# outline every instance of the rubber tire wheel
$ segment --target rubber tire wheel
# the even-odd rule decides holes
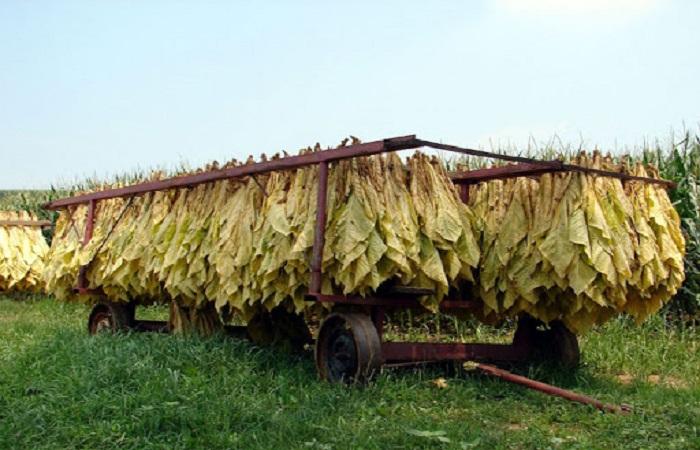
[[[99,303],[94,306],[90,314],[88,322],[88,332],[92,335],[98,334],[104,332],[113,332],[126,331],[132,328],[134,321],[134,317],[135,309],[134,305],[129,304]]]
[[[562,367],[568,369],[575,369],[580,363],[580,350],[576,335],[572,332],[560,321],[555,321],[549,324],[549,329],[545,331],[545,342],[549,344],[548,355],[550,359]]]
[[[367,382],[378,372],[382,365],[381,344],[376,328],[367,314],[359,313],[333,313],[326,318],[321,325],[316,342],[315,355],[317,369],[321,379],[334,383],[359,384]]]
[[[526,315],[520,318],[514,337],[513,344],[517,346],[531,346],[532,357],[538,360],[553,363],[565,369],[574,369],[580,364],[580,351],[577,338],[561,321],[553,321],[544,330],[539,327],[544,327],[543,322]]]
[[[308,327],[303,316],[289,312],[284,308],[279,306],[270,311],[263,311],[256,313],[246,326],[247,335],[250,340],[257,345],[262,346],[274,345],[292,352],[299,352],[303,351],[305,345],[313,343],[313,339]]]

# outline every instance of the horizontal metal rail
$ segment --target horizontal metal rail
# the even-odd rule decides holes
[[[543,161],[525,157],[515,156],[465,148],[418,139],[414,134],[360,144],[281,158],[229,168],[135,184],[130,186],[99,191],[56,200],[44,205],[44,208],[53,210],[94,201],[139,195],[152,192],[180,188],[192,187],[200,184],[276,171],[289,170],[320,163],[328,163],[351,158],[375,155],[375,154],[426,147],[475,156],[528,164],[526,167],[510,166],[480,169],[474,175],[458,175],[455,179],[457,184],[469,184],[490,179],[520,176],[534,175],[548,172],[565,171],[577,171],[626,180],[634,180],[674,187],[675,183],[665,180],[630,175],[567,164],[560,161]]]
[[[398,297],[385,296],[377,297],[370,296],[366,297],[358,296],[330,295],[310,293],[305,297],[309,301],[316,301],[320,303],[330,303],[340,305],[369,306],[378,306],[385,307],[389,309],[396,308],[419,309],[426,309],[416,298],[411,298],[406,296]],[[466,300],[442,300],[439,305],[441,311],[478,309],[482,306],[479,303]]]
[[[616,178],[625,181],[639,181],[652,184],[657,184],[662,185],[673,190],[676,186],[676,183],[668,180],[647,177],[643,177],[597,169],[562,163],[562,167],[561,171],[570,171],[579,172],[608,177]]]
[[[473,156],[496,159],[507,161],[525,163],[546,163],[547,161],[538,160],[533,158],[518,156],[497,153],[481,150],[470,149],[452,145],[417,139],[420,144],[419,146],[423,146],[441,150],[464,154]]]
[[[143,332],[169,333],[168,326],[168,321],[138,320],[134,320],[132,327],[133,331]]]
[[[623,173],[608,171],[563,163],[554,159],[553,161],[532,161],[495,167],[459,172],[454,172],[450,173],[450,178],[454,184],[461,185],[469,185],[497,179],[505,179],[519,177],[532,177],[542,175],[546,173],[567,172],[577,172],[619,179],[622,181],[640,181],[653,184],[658,184],[672,189],[676,187],[676,183],[667,180],[635,176]]]
[[[530,389],[536,390],[552,396],[557,396],[575,402],[590,405],[601,411],[623,414],[628,414],[632,410],[630,406],[625,404],[619,405],[606,404],[596,399],[568,390],[564,389],[514,374],[510,372],[491,365],[480,363],[476,367],[485,374],[502,379],[502,380],[521,385]]]
[[[289,170],[324,162],[331,162],[355,157],[368,156],[385,152],[416,148],[420,146],[414,135],[409,135],[361,144],[276,159],[224,169],[136,184],[121,188],[109,189],[57,200],[43,206],[47,209],[55,209],[85,203],[94,200],[102,200],[120,197],[127,197],[157,191],[194,186],[205,183],[257,174],[261,174],[273,171]]]
[[[526,163],[511,164],[503,166],[471,170],[462,172],[451,172],[449,175],[453,183],[459,185],[469,185],[492,180],[519,177],[532,176],[536,176],[560,170],[561,164],[559,161],[543,161],[536,164],[530,162]]]
[[[382,355],[385,361],[389,362],[442,361],[468,360],[477,361],[495,360],[512,362],[525,361],[531,356],[531,349],[527,346],[521,346],[509,344],[464,343],[424,342],[382,342]]]
[[[0,220],[0,226],[15,227],[48,227],[52,226],[51,221],[45,220],[39,220],[35,221],[27,220]]]
[[[656,178],[635,176],[622,173],[591,168],[569,164],[556,160],[545,161],[527,157],[498,154],[480,150],[468,149],[446,144],[432,142],[419,139],[423,146],[475,156],[502,160],[520,163],[536,165],[550,170],[538,171],[537,168],[525,166],[525,169],[529,169],[533,171],[532,175],[536,175],[548,172],[567,171],[574,171],[615,178],[625,181],[640,181],[655,184],[659,184],[664,185],[670,188],[675,188],[676,184],[671,181]],[[507,172],[511,170],[518,171],[518,165],[505,166],[512,169],[504,169],[497,167],[486,169],[480,169],[485,176],[488,176],[488,171],[492,171],[497,174],[501,170]],[[515,174],[512,176],[526,176],[529,174]]]

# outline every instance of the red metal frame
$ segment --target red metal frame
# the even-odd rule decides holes
[[[449,175],[453,183],[462,186],[474,184],[499,179],[506,179],[518,177],[534,177],[542,175],[546,173],[569,172],[579,172],[619,179],[622,181],[639,181],[654,184],[658,184],[668,188],[676,188],[676,183],[666,180],[635,176],[627,174],[590,168],[569,164],[554,160],[550,161],[525,162],[495,167],[474,170],[463,172],[454,172]]]
[[[492,180],[528,176],[534,176],[561,171],[562,163],[558,161],[543,161],[540,163],[524,163],[512,164],[496,167],[479,169],[463,172],[454,172],[449,175],[453,183],[458,185],[462,188],[468,187],[468,185]]]
[[[43,206],[47,209],[57,209],[72,205],[86,203],[92,200],[102,200],[120,197],[128,197],[158,191],[179,188],[186,188],[205,183],[266,173],[271,171],[290,170],[324,162],[328,163],[340,160],[364,156],[369,156],[381,153],[416,148],[421,146],[414,135],[410,135],[333,149],[276,159],[224,169],[203,172],[195,174],[136,184],[120,188],[110,189],[66,198],[53,201]]]
[[[455,360],[460,361],[489,361],[516,362],[528,360],[532,354],[532,348],[528,343],[514,344],[453,343],[403,342],[382,342],[382,352],[384,360],[388,363],[397,362],[430,362]]]
[[[131,197],[157,191],[180,188],[189,188],[200,184],[282,170],[291,170],[315,164],[319,166],[318,177],[317,208],[308,300],[367,309],[382,340],[386,308],[422,308],[416,296],[383,296],[365,297],[321,294],[323,253],[325,241],[326,212],[329,164],[341,160],[409,149],[424,147],[507,161],[516,163],[503,166],[449,174],[453,183],[459,186],[460,199],[467,203],[469,199],[469,185],[491,180],[528,176],[537,176],[547,173],[574,171],[615,178],[624,181],[637,181],[658,184],[671,189],[676,185],[670,181],[630,175],[582,167],[557,161],[543,161],[524,157],[499,154],[417,139],[415,135],[410,135],[332,149],[206,172],[137,184],[130,186],[100,191],[57,200],[43,206],[48,209],[59,209],[88,203],[87,219],[82,244],[86,245],[92,238],[97,201],[120,197]],[[394,342],[382,342],[383,360],[388,363],[440,361],[449,360],[477,360],[524,361],[532,355],[532,344],[527,334],[511,345],[491,344]],[[447,300],[440,303],[440,310],[446,312],[477,308],[479,303],[460,300]],[[81,267],[76,292],[89,293],[86,274],[88,267]],[[490,374],[508,379],[508,375],[490,370]],[[539,386],[528,386],[548,392]],[[521,380],[509,379],[514,382],[524,384]]]
[[[627,404],[617,405],[607,404],[600,401],[584,395],[524,377],[496,367],[491,365],[481,363],[477,364],[476,368],[488,375],[502,379],[509,382],[521,385],[530,389],[536,390],[552,396],[557,396],[572,401],[593,406],[599,410],[613,413],[626,414],[632,411],[632,408]]]
[[[309,300],[316,301],[320,303],[329,303],[341,305],[364,306],[374,306],[389,309],[422,309],[423,307],[417,299],[406,296],[364,296],[329,295],[319,294],[309,294],[305,297]],[[473,309],[479,307],[478,303],[462,300],[443,300],[440,304],[440,310],[445,312],[457,310]]]
[[[626,180],[634,180],[674,187],[674,183],[666,180],[641,177],[565,164],[559,161],[544,161],[531,158],[507,155],[443,144],[417,139],[414,134],[371,142],[276,159],[224,169],[203,172],[195,174],[136,184],[120,188],[109,189],[56,200],[44,205],[45,208],[54,210],[73,205],[120,197],[128,197],[163,190],[192,187],[200,184],[282,170],[291,170],[306,166],[383,153],[425,147],[444,150],[469,155],[527,164],[529,169],[537,169],[537,174],[560,171],[577,171]],[[527,175],[519,165],[509,165],[490,169],[480,169],[483,177],[492,172],[500,175],[483,180]],[[452,178],[459,184],[461,177],[456,173]],[[479,181],[471,179],[472,183]]]

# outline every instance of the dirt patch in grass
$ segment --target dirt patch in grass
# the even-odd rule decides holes
[[[624,385],[629,385],[633,382],[635,378],[633,375],[626,373],[621,373],[616,376],[617,381],[621,384]]]
[[[651,374],[642,379],[648,384],[659,385],[674,389],[686,389],[690,386],[687,381],[680,378],[668,375]],[[640,379],[634,375],[627,373],[621,373],[616,375],[616,379],[619,384],[627,386],[632,384],[634,381]]]
[[[663,376],[656,374],[648,375],[646,379],[647,383],[655,385],[662,385],[674,389],[684,389],[688,388],[688,382],[679,378],[672,376],[667,375]]]

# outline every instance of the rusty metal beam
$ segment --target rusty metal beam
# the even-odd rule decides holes
[[[590,405],[602,411],[625,414],[630,412],[631,408],[627,405],[613,405],[604,403],[596,399],[568,390],[530,379],[526,377],[520,376],[494,366],[482,363],[475,366],[481,371],[491,376],[535,390],[542,392],[549,395],[556,396],[572,401]]]
[[[596,175],[607,177],[617,178],[624,182],[627,181],[639,181],[652,184],[658,184],[670,189],[675,189],[677,185],[675,182],[663,179],[658,179],[647,177],[640,177],[621,173],[589,168],[579,166],[570,164],[562,164],[562,171],[573,171]]]
[[[469,186],[466,184],[461,184],[459,187],[459,195],[461,200],[464,204],[468,204],[469,202]]]
[[[530,170],[535,170],[539,167],[546,170],[542,173],[556,171],[574,171],[593,174],[608,177],[618,178],[624,181],[641,181],[649,183],[663,185],[669,188],[675,188],[676,183],[666,180],[647,177],[639,177],[621,173],[590,168],[564,163],[560,161],[545,161],[527,157],[498,154],[486,151],[464,148],[457,146],[416,139],[422,146],[454,152],[468,155],[503,160],[530,165],[525,167],[525,171]],[[486,169],[480,169],[485,177],[491,171],[497,174],[501,167]],[[505,172],[520,170],[521,165],[511,165],[506,167]],[[527,174],[522,174],[517,176],[527,176]]]
[[[445,361],[501,361],[514,362],[525,361],[531,356],[532,350],[529,345],[495,344],[471,343],[441,343],[419,342],[383,342],[382,347],[383,359],[387,362],[422,362]]]
[[[492,180],[514,178],[514,177],[537,176],[547,173],[562,172],[577,172],[619,179],[622,181],[641,181],[647,183],[658,184],[671,189],[676,188],[676,183],[666,180],[647,177],[640,177],[622,173],[589,168],[570,164],[566,164],[560,161],[541,161],[533,160],[528,158],[528,162],[524,162],[502,166],[459,172],[454,172],[450,173],[450,178],[454,184],[461,185],[469,185]]]
[[[425,309],[417,299],[408,297],[363,297],[359,296],[327,295],[314,293],[310,293],[305,297],[310,301],[316,301],[322,303],[331,303],[341,305],[368,306],[380,306],[389,308]],[[439,306],[441,311],[473,309],[481,307],[477,302],[463,300],[443,300]]]
[[[553,163],[561,166],[558,170],[578,171],[627,180],[634,180],[660,184],[673,188],[675,184],[669,181],[643,177],[638,177],[566,164],[556,161],[542,161],[531,158],[501,154],[480,150],[466,148],[418,139],[414,134],[377,141],[276,159],[224,169],[142,183],[124,187],[100,191],[57,200],[43,205],[47,209],[55,209],[89,202],[91,200],[102,200],[120,197],[129,197],[157,191],[195,186],[199,184],[281,170],[289,170],[324,162],[328,163],[345,159],[401,150],[428,147],[475,156],[536,165],[540,167],[552,168]]]
[[[125,187],[105,190],[57,200],[43,206],[47,209],[57,209],[72,205],[86,203],[92,200],[102,200],[120,197],[127,197],[157,191],[194,186],[199,184],[263,173],[274,171],[296,169],[301,167],[324,162],[331,162],[355,157],[368,156],[380,153],[421,147],[415,135],[409,135],[361,144],[282,158],[224,169],[155,181],[141,183]]]
[[[482,150],[470,149],[452,145],[439,143],[420,139],[416,139],[422,146],[442,150],[464,154],[472,156],[482,157],[502,160],[514,162],[529,163],[538,163],[543,161],[531,158],[490,152]]]
[[[528,176],[536,176],[553,172],[562,171],[562,163],[558,161],[544,161],[536,163],[525,163],[513,164],[497,167],[478,169],[461,172],[454,172],[450,173],[450,178],[454,184],[465,186],[491,180]]]
[[[137,320],[135,320],[132,326],[132,330],[139,332],[146,332],[165,333],[169,333],[168,325],[167,321],[138,320]]]

